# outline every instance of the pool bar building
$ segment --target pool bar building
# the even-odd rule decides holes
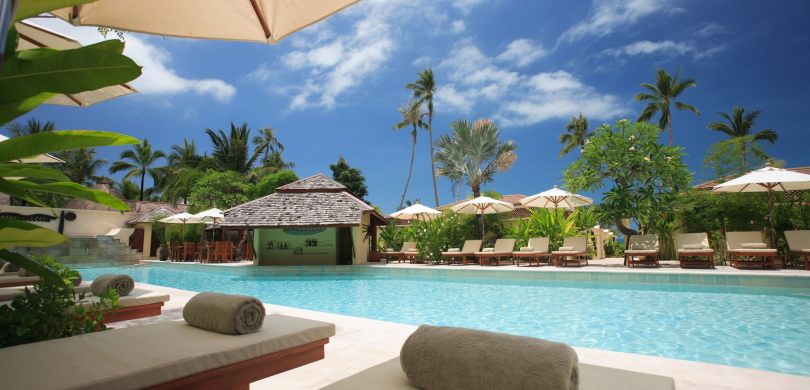
[[[218,227],[230,230],[246,230],[255,250],[254,265],[265,266],[318,266],[360,264],[368,262],[371,248],[376,248],[377,226],[388,225],[386,218],[369,205],[349,193],[346,187],[322,174],[318,174],[277,188],[276,193],[245,203],[224,211],[225,219]]]

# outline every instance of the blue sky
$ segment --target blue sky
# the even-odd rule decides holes
[[[620,0],[537,2],[506,0],[368,0],[273,45],[166,38],[128,33],[126,53],[144,67],[143,75],[132,83],[141,92],[84,109],[42,105],[26,117],[55,121],[59,130],[80,129],[113,131],[147,139],[164,151],[185,138],[195,138],[204,151],[211,148],[203,129],[228,129],[230,122],[247,123],[255,129],[270,125],[279,128],[278,137],[286,147],[284,158],[297,164],[296,173],[304,177],[323,172],[342,155],[350,165],[361,168],[368,179],[369,200],[388,214],[396,210],[407,178],[411,147],[408,131],[390,130],[400,119],[397,109],[411,97],[404,87],[423,66],[434,68],[438,84],[434,137],[449,131],[448,124],[457,119],[493,118],[505,136],[521,146],[514,169],[497,176],[493,188],[504,194],[535,194],[560,183],[561,172],[579,153],[557,159],[559,134],[571,116],[581,112],[591,120],[592,127],[624,118],[636,118],[644,106],[633,99],[642,82],[653,82],[656,67],[698,78],[698,87],[685,92],[681,100],[700,109],[702,116],[676,111],[673,120],[674,140],[690,155],[686,159],[699,181],[704,152],[724,135],[707,130],[707,123],[719,120],[718,111],[731,112],[735,105],[762,110],[758,128],[775,127],[781,139],[768,153],[794,167],[810,165],[810,135],[803,114],[810,99],[810,29],[805,28],[810,6],[807,2]],[[427,130],[419,133],[413,177],[406,199],[421,198],[423,203],[434,206]],[[35,22],[71,36],[86,44],[102,39],[93,28],[75,28],[59,20],[40,19]],[[452,202],[449,183],[438,178],[441,204]],[[100,148],[100,156],[114,162],[123,148]]]

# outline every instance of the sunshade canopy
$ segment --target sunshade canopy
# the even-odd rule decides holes
[[[275,43],[293,33],[328,17],[360,1],[358,0],[136,0],[101,0],[92,3],[51,11],[52,14],[77,26],[95,26],[142,33],[173,37]]]
[[[192,216],[191,220],[196,222],[211,223],[215,223],[220,222],[224,219],[224,215],[221,210],[216,208],[214,208],[201,212]]]
[[[188,213],[182,212],[184,213],[179,213],[162,219],[157,222],[164,223],[171,223],[175,224],[184,223],[182,224],[189,223],[200,223],[200,221],[194,220],[194,215]]]
[[[765,168],[760,169],[716,186],[711,191],[718,192],[768,192],[770,187],[771,191],[783,191],[803,190],[810,189],[810,175],[779,168],[772,167],[768,163]]]
[[[72,38],[27,21],[22,21],[15,24],[20,37],[17,51],[45,47],[63,50],[75,49],[83,46],[79,42]],[[107,87],[92,91],[88,91],[75,94],[59,94],[47,100],[45,104],[79,107],[87,107],[103,101],[139,92],[127,83]]]
[[[512,204],[498,200],[493,199],[489,197],[482,196],[477,198],[461,203],[451,208],[454,212],[469,214],[489,214],[506,212],[514,210],[514,206]]]
[[[419,220],[430,219],[442,214],[442,212],[433,209],[425,206],[418,203],[401,210],[391,214],[390,216],[398,219],[407,220],[417,219]]]
[[[42,155],[33,156],[16,160],[10,161],[8,162],[21,163],[64,163],[64,161],[48,154],[40,154]],[[0,142],[10,139],[7,137],[0,134]]]
[[[526,207],[551,208],[558,208],[579,207],[593,204],[593,200],[590,198],[565,191],[554,186],[554,188],[535,195],[524,198],[519,201]]]

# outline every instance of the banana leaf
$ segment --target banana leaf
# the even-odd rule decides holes
[[[0,164],[0,178],[10,178],[14,177],[25,178],[35,178],[62,181],[71,181],[68,177],[62,173],[54,169],[48,168],[40,165],[26,164],[9,163],[7,164]]]
[[[50,11],[94,2],[98,0],[25,0],[19,2],[18,8],[16,13],[15,22],[41,14]]]
[[[6,186],[10,184],[18,189],[33,191],[55,193],[79,198],[87,200],[122,211],[130,211],[129,207],[122,201],[116,197],[103,191],[93,190],[73,182],[56,182],[44,184],[38,184],[27,181],[17,180],[4,180]],[[6,187],[0,187],[4,193]]]
[[[66,286],[66,281],[60,277],[57,273],[38,262],[27,258],[22,255],[3,249],[0,252],[0,258],[27,270],[37,275],[45,281],[52,283],[58,286]]]
[[[0,249],[15,246],[28,246],[32,247],[53,246],[68,240],[66,237],[50,229],[30,223],[3,217],[0,217]]]
[[[11,138],[0,143],[0,162],[7,162],[42,154],[74,149],[108,146],[140,144],[138,139],[128,136],[109,132],[82,130],[66,130],[40,133]]]

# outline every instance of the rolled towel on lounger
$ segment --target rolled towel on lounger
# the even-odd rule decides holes
[[[10,263],[7,263],[3,265],[2,270],[3,272],[8,273],[17,273],[20,269],[20,267],[14,264]]]
[[[767,249],[767,245],[764,243],[743,243],[739,245],[741,249]]]
[[[77,278],[71,281],[75,288],[81,284],[83,279],[80,273],[77,273]],[[134,282],[133,284],[133,289],[134,287]],[[119,296],[121,296],[120,293]]]
[[[494,252],[494,248],[484,248],[483,247],[482,252]]]
[[[532,247],[521,247],[520,250],[522,252],[533,252],[534,250],[534,248]]]
[[[460,252],[460,248],[450,248],[446,251],[449,252]]]
[[[30,277],[39,276],[23,268],[20,268],[17,272],[18,276],[23,277]]]
[[[574,247],[559,247],[559,251],[574,251]]]
[[[255,297],[207,292],[202,292],[190,299],[183,309],[183,317],[189,325],[199,328],[220,333],[233,335],[255,333],[261,329],[266,314],[265,309],[261,301]]]
[[[577,390],[579,385],[578,357],[573,348],[565,344],[535,338],[461,328],[422,325],[404,343],[400,356],[402,369],[413,385],[422,389],[439,390],[461,389],[474,390],[506,389],[517,390]]]
[[[685,244],[687,245],[683,245],[683,249],[690,250],[699,250],[704,249],[704,246],[701,244]]]
[[[95,296],[100,296],[100,294],[109,290],[109,288],[113,288],[121,297],[128,295],[134,288],[134,281],[129,275],[113,274],[106,274],[98,276],[94,279],[91,285],[91,293]]]

